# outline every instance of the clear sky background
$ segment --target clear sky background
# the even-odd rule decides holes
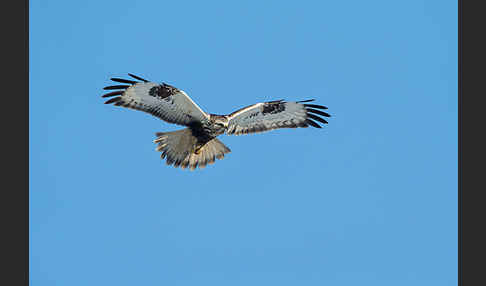
[[[384,0],[304,1],[63,1],[30,1],[30,279],[32,285],[431,285],[457,285],[457,1],[388,1]],[[181,129],[142,112],[103,104],[102,95],[110,77],[123,77],[132,72],[153,81],[166,82],[186,91],[207,112],[223,114],[260,101],[316,99],[316,103],[328,106],[332,115],[326,128],[286,129],[248,136],[223,136],[219,137],[233,152],[204,169],[192,172],[166,166],[155,150],[154,132]]]

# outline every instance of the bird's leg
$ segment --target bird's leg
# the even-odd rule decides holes
[[[198,142],[195,147],[195,149],[194,153],[197,155],[199,155],[200,154],[203,147],[207,142]]]
[[[197,156],[198,155],[201,153],[202,149],[205,145],[206,143],[210,141],[211,140],[205,140],[197,142],[195,148],[194,152]]]

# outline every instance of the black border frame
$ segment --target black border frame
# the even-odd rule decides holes
[[[485,57],[486,46],[484,42],[484,9],[479,5],[480,1],[468,1],[458,0],[458,154],[458,285],[486,285],[484,256],[486,258],[486,234],[484,230],[485,204],[484,193],[486,189],[484,182],[484,163],[486,159],[484,149],[486,142],[484,138],[484,131],[482,113],[485,105],[480,101],[484,98],[484,68],[486,64]]]
[[[2,131],[3,158],[5,170],[2,177],[3,185],[1,196],[2,234],[4,250],[2,254],[4,262],[0,285],[29,285],[29,155],[29,106],[28,102],[29,96],[29,0],[7,2],[3,10],[4,14],[0,19],[0,27],[2,27],[4,37],[1,46],[3,59],[1,71],[2,81],[3,109],[1,113]]]

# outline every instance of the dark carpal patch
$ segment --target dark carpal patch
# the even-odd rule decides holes
[[[178,91],[178,89],[174,87],[164,83],[161,83],[163,84],[151,88],[149,91],[149,95],[160,99],[164,99],[168,100],[168,97],[177,93]]]
[[[263,115],[270,114],[276,114],[281,112],[285,110],[285,102],[281,101],[274,101],[272,102],[268,102],[264,104],[262,112]]]

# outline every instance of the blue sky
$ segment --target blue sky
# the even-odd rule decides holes
[[[457,285],[457,1],[183,1],[46,1],[30,1],[30,281],[34,285]],[[248,136],[225,136],[219,137],[233,152],[205,169],[192,172],[166,166],[154,149],[154,132],[180,129],[144,113],[103,104],[103,87],[110,84],[109,77],[124,77],[131,72],[153,81],[166,82],[186,91],[204,110],[221,115],[260,101],[316,99],[316,103],[328,106],[332,115],[326,128],[289,129]]]

